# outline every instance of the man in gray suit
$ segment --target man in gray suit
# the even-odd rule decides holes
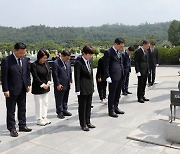
[[[151,41],[150,44],[150,48],[149,48],[147,53],[148,57],[149,72],[148,79],[148,86],[152,86],[154,84],[155,80],[156,71],[156,67],[159,66],[158,57],[158,50],[159,49],[155,48],[155,42]]]
[[[56,105],[56,109],[57,117],[61,119],[62,119],[66,118],[63,116],[69,116],[73,115],[71,113],[67,111],[68,107],[67,105],[68,101],[70,87],[72,82],[72,78],[71,63],[69,59],[70,59],[70,52],[65,50],[65,51],[62,52],[60,57],[55,60],[52,69],[52,75],[54,83],[54,90]]]

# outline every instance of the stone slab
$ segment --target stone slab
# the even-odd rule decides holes
[[[180,143],[180,122],[179,122],[176,120],[175,122],[169,123],[166,124],[166,133],[165,131],[166,136],[166,140],[170,142],[176,143]]]
[[[180,150],[180,145],[175,143],[180,143],[180,121],[178,120],[172,124],[170,124],[168,118],[164,119],[163,120],[164,116],[161,117],[161,119],[158,119],[161,116],[157,116],[158,118],[155,118],[149,121],[146,122],[148,123],[143,123],[143,124],[137,127],[137,129],[130,133],[127,137],[129,139],[143,142],[158,145],[163,146]],[[176,134],[179,133],[178,135]],[[176,132],[178,133],[175,133]],[[167,135],[168,134],[170,135]]]

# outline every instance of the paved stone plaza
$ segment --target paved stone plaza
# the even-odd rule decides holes
[[[53,122],[47,126],[37,126],[34,114],[34,104],[33,95],[29,93],[27,96],[27,125],[34,130],[29,133],[20,132],[18,138],[11,138],[6,128],[6,111],[5,102],[1,86],[0,89],[0,141],[0,153],[10,153],[17,154],[24,153],[29,154],[33,153],[42,154],[65,154],[69,153],[76,154],[85,154],[89,153],[94,154],[137,154],[179,154],[180,150],[173,148],[164,146],[160,146],[156,144],[151,144],[147,142],[143,142],[127,139],[128,136],[132,136],[139,128],[144,132],[135,135],[140,138],[145,134],[151,139],[152,143],[159,143],[158,140],[165,141],[165,139],[156,130],[156,126],[162,123],[161,117],[164,117],[168,123],[170,112],[169,108],[170,100],[170,90],[178,90],[177,87],[180,78],[178,74],[180,67],[176,66],[172,67],[157,67],[157,73],[156,84],[152,87],[146,87],[146,97],[150,99],[150,101],[143,104],[138,103],[136,97],[137,79],[133,67],[130,79],[130,86],[129,91],[133,92],[133,95],[121,96],[119,108],[125,111],[125,114],[115,118],[109,117],[107,111],[107,105],[101,104],[98,95],[95,84],[95,92],[93,96],[93,103],[94,107],[92,110],[92,116],[91,120],[92,124],[96,125],[96,128],[86,132],[82,131],[79,125],[77,110],[77,98],[74,91],[74,83],[70,92],[69,105],[69,111],[72,112],[73,116],[63,119],[58,119],[55,112],[55,104],[52,86],[49,98],[49,103],[48,118]],[[180,116],[180,112],[179,108],[176,115]],[[162,124],[162,130],[164,130],[164,125]],[[94,77],[95,75],[96,69],[94,69]],[[180,147],[178,143],[176,147]]]

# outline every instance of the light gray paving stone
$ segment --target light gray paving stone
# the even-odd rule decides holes
[[[109,142],[101,140],[97,140],[97,139],[95,140],[91,140],[91,141],[86,143],[82,146],[80,146],[71,151],[70,153],[75,154],[82,154],[80,153],[87,154],[105,154],[114,153],[120,146],[121,145],[113,142]]]
[[[52,149],[46,148],[48,147],[41,146],[37,145],[39,146],[36,146],[28,150],[24,151],[24,153],[29,154],[34,154],[32,153],[36,154],[35,153],[39,154],[43,154],[51,150]]]
[[[99,139],[97,139],[85,136],[80,135],[82,136],[77,136],[73,138],[67,142],[64,142],[66,143],[60,145],[60,146],[55,147],[54,149],[59,150],[64,152],[69,153],[74,150],[81,147],[84,147],[84,145],[86,148],[91,146],[89,146],[89,143],[92,143],[96,141],[97,140]],[[87,147],[86,146],[87,145],[88,145]]]
[[[44,153],[45,154],[67,154],[67,153],[57,150],[50,150]]]
[[[140,148],[135,147],[124,145],[126,146],[121,147],[115,152],[113,153],[116,154],[136,154],[142,149]]]
[[[52,133],[45,135],[44,135],[33,140],[31,140],[31,142],[39,145],[42,145],[49,148],[54,148],[60,146],[65,143],[69,141],[78,136],[79,135],[68,132],[61,132],[57,133]]]
[[[179,154],[180,152],[180,150],[178,149],[171,148],[167,148],[161,153],[164,154]]]
[[[27,151],[37,146],[38,145],[33,143],[27,142],[24,143],[19,145],[12,149],[7,150],[7,151],[2,153],[7,154],[13,154],[11,153],[16,154],[25,153],[25,151]]]
[[[153,144],[146,144],[146,146],[141,150],[144,151],[142,150],[146,151],[144,150],[150,151],[148,150],[160,153],[164,151],[167,147],[163,146],[161,146]],[[140,150],[140,152],[141,152],[141,151]]]

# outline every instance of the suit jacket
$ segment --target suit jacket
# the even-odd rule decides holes
[[[90,63],[91,69],[91,74],[88,70],[84,61],[82,57],[77,60],[76,61],[74,66],[74,70],[75,86],[75,90],[76,92],[80,92],[80,95],[92,95],[94,91],[93,74],[92,66]]]
[[[13,54],[11,54],[3,59],[1,64],[2,78],[2,86],[3,92],[9,91],[11,95],[18,95],[20,94],[23,87],[24,86],[27,92],[27,87],[31,85],[30,74],[30,63],[27,57],[23,57],[22,60],[22,71],[20,68]]]
[[[113,48],[111,48],[105,52],[104,57],[104,66],[105,76],[106,78],[111,77],[112,81],[115,80],[113,81],[117,81],[121,79],[124,75],[123,61],[122,54],[118,55],[121,57],[119,58],[116,52]]]
[[[143,50],[140,48],[135,52],[135,67],[136,73],[140,72],[142,76],[143,75],[148,75],[148,67],[147,54],[144,54]]]
[[[150,68],[155,67],[156,67],[156,64],[159,64],[158,59],[158,49],[156,48],[155,47],[153,53],[149,47],[148,51],[148,55],[147,53],[148,57],[148,63]]]
[[[96,76],[96,79],[100,78],[103,80],[101,81],[106,81],[104,70],[104,66],[103,62],[104,56],[102,57],[98,60],[98,64]]]
[[[50,91],[50,88],[47,89],[47,90],[43,88],[40,87],[43,83],[46,84],[49,82],[47,81],[51,81],[51,74],[50,67],[48,62],[46,62],[43,64],[39,64],[38,60],[37,62],[36,60],[35,62],[31,64],[31,72],[33,77],[32,88],[32,94],[43,94]]]
[[[131,72],[131,60],[128,53],[126,51],[123,55],[122,53],[123,59],[124,71],[127,72]]]
[[[61,59],[59,58],[57,58],[54,62],[52,69],[52,75],[55,89],[58,85],[62,84],[61,85],[63,86],[63,90],[67,90],[65,89],[69,88],[70,83],[72,83],[72,76],[71,63],[69,59],[66,63],[66,69]]]

